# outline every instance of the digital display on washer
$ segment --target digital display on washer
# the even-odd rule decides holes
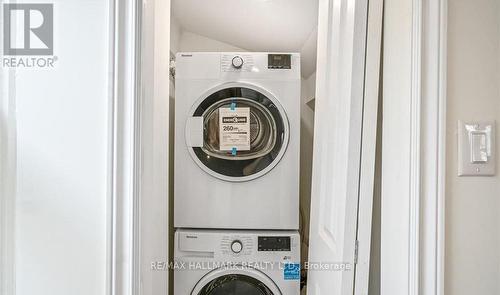
[[[291,251],[291,238],[288,236],[270,236],[272,237],[259,236],[258,239],[258,251]]]
[[[291,69],[291,55],[289,54],[269,54],[268,57],[268,68],[271,69]]]

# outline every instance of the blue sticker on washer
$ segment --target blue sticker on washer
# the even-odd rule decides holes
[[[230,109],[233,111],[234,111],[236,107],[236,103],[234,102],[233,101],[230,105]]]
[[[284,274],[284,280],[300,280],[300,264],[296,263],[286,263],[284,266],[283,272]]]

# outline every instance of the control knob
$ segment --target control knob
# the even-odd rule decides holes
[[[235,240],[237,241],[233,241],[231,245],[231,250],[235,253],[240,253],[242,251],[243,247],[242,243],[240,242],[242,241]]]
[[[233,56],[232,62],[232,66],[237,69],[243,68],[242,67],[244,63],[243,58],[239,56],[235,56],[234,58]]]

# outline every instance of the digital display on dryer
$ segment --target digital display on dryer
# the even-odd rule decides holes
[[[291,240],[289,236],[277,236],[267,237],[261,236],[263,237],[258,237],[258,251],[291,251]]]
[[[291,55],[289,54],[269,54],[268,57],[268,68],[271,69],[291,69]]]

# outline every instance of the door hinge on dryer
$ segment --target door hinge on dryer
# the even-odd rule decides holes
[[[169,71],[169,76],[170,80],[171,80],[175,82],[176,67],[175,60],[175,55],[172,53],[170,53]]]
[[[357,239],[355,242],[354,257],[354,264],[357,264],[358,262],[359,245],[359,241]]]

